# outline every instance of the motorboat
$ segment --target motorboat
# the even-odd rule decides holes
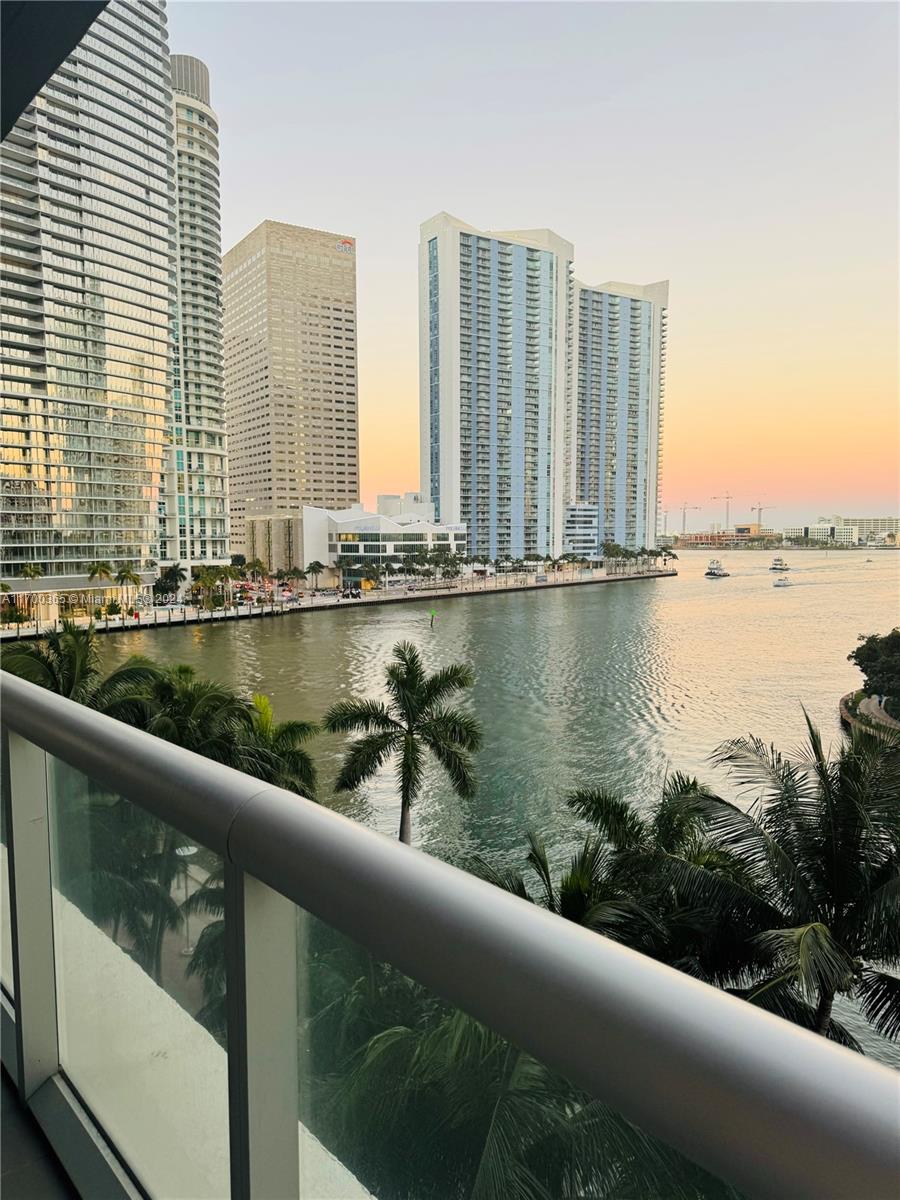
[[[704,575],[708,578],[722,578],[729,577],[729,573],[724,568],[720,560],[716,559],[711,559]]]
[[[776,556],[768,570],[782,573],[791,569],[782,556]]]
[[[791,582],[785,575],[781,575],[773,581],[773,587],[786,587],[791,586]]]

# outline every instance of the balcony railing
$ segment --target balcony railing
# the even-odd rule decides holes
[[[335,1200],[525,1195],[550,1156],[581,1164],[566,1196],[616,1195],[616,1179],[649,1197],[776,1196],[814,1200],[892,1196],[900,1170],[897,1078],[891,1070],[718,991],[331,811],[5,674],[3,682],[3,1060],[82,1195]],[[500,1079],[503,1087],[486,1097],[508,1147],[564,1086],[572,1090],[536,1158],[509,1162],[510,1183],[461,1185],[457,1166],[470,1153],[464,1117]],[[426,1146],[402,1122],[420,1119],[448,1071],[458,1125],[436,1125]],[[611,1133],[584,1176],[585,1115]],[[362,1022],[367,1038],[342,1076],[337,1045],[355,1037]],[[411,1107],[405,1095],[425,1055],[428,1087]],[[481,1076],[484,1046],[500,1055],[501,1070]],[[407,1165],[421,1162],[428,1184],[412,1189]],[[395,1121],[395,1146],[382,1134]]]

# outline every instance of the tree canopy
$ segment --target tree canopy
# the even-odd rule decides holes
[[[874,634],[860,638],[860,644],[848,655],[848,659],[859,667],[865,678],[864,689],[867,695],[882,695],[900,699],[900,627],[896,627],[886,635]]]

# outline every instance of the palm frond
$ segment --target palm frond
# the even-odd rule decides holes
[[[523,876],[513,868],[499,869],[480,856],[476,856],[472,861],[469,867],[471,873],[493,885],[531,902],[532,898],[529,894]]]
[[[633,848],[643,844],[647,836],[647,827],[645,821],[633,805],[616,794],[602,789],[580,789],[566,797],[566,804],[572,811],[595,826],[615,848]]]
[[[379,770],[392,753],[401,749],[402,744],[400,735],[392,729],[392,731],[368,734],[350,745],[347,751],[335,785],[337,791],[352,791]]]
[[[538,877],[541,886],[543,905],[552,912],[556,912],[558,907],[546,846],[542,839],[537,833],[529,831],[527,835],[529,850],[526,861]]]
[[[895,1040],[900,1036],[900,978],[872,968],[867,968],[862,971],[862,977],[856,991],[865,1017],[882,1036]]]
[[[422,685],[420,695],[422,710],[428,712],[436,705],[457,692],[472,687],[475,681],[474,673],[467,664],[451,664],[431,674]]]
[[[325,730],[332,733],[350,733],[354,732],[383,733],[400,730],[400,723],[394,720],[386,706],[379,701],[355,700],[345,700],[333,705],[324,716],[322,725]]]
[[[754,940],[772,959],[776,971],[792,979],[805,997],[812,1002],[824,992],[834,993],[848,990],[853,980],[854,961],[833,937],[830,930],[820,922],[813,922],[799,927],[767,930],[757,935]]]
[[[469,752],[473,730],[466,731],[470,719],[464,714],[454,714],[459,720],[435,720],[420,729],[421,739],[445,771],[457,795],[464,798],[474,795],[476,784],[473,761]]]

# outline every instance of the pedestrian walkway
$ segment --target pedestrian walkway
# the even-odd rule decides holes
[[[893,729],[900,730],[900,722],[892,718],[878,703],[875,697],[865,697],[858,703],[857,711],[871,720]]]
[[[101,617],[93,622],[96,632],[101,633],[226,621],[237,619],[256,619],[293,613],[397,603],[424,602],[431,600],[504,594],[510,592],[533,591],[670,577],[678,574],[672,567],[628,572],[606,572],[601,569],[539,579],[533,575],[515,574],[460,581],[434,587],[409,586],[392,586],[364,591],[359,599],[345,598],[335,593],[317,593],[298,599],[280,599],[268,604],[244,604],[225,609],[208,610],[195,606],[168,606],[164,608],[146,608],[136,616]],[[49,622],[43,626],[33,624],[9,625],[0,628],[0,637],[3,641],[39,637],[60,626],[60,622]],[[77,624],[88,625],[89,618],[75,618]]]

